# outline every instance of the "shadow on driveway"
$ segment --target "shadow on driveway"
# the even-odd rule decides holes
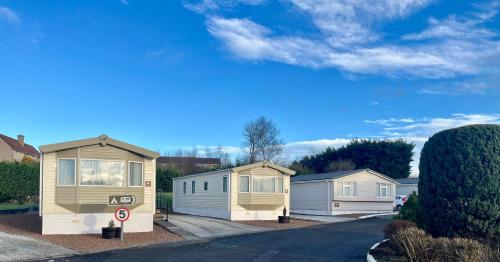
[[[151,261],[366,261],[366,253],[372,244],[383,239],[382,229],[390,220],[386,217],[374,217],[368,219],[332,224],[326,224],[305,228],[276,231],[270,231],[252,234],[225,237],[202,241],[178,243],[136,248],[65,258],[64,261]]]

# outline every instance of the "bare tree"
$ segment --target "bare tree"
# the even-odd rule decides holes
[[[226,152],[225,148],[221,145],[220,145],[218,146],[217,146],[216,150],[214,153],[215,156],[220,159],[221,163],[221,168],[227,168],[231,166],[232,164],[230,154]]]
[[[246,158],[248,163],[255,163],[261,161],[271,161],[279,157],[283,150],[283,142],[279,137],[279,132],[280,132],[273,121],[264,117],[259,117],[257,120],[248,122],[244,127],[243,134],[244,139],[243,146],[247,154]]]

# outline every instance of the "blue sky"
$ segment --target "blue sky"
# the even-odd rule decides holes
[[[237,153],[242,141],[241,130],[243,124],[262,115],[275,120],[286,143],[286,156],[292,158],[320,150],[327,146],[340,146],[353,137],[403,138],[418,143],[417,152],[428,137],[439,130],[474,123],[500,123],[500,34],[499,1],[391,0],[369,1],[325,0],[280,0],[124,1],[12,1],[0,0],[0,133],[13,136],[23,132],[28,143],[38,145],[96,136],[103,133],[125,141],[163,152],[180,147],[225,145],[231,153]]]

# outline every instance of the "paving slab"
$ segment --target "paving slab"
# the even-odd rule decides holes
[[[265,231],[269,231],[269,229],[260,227],[252,226],[221,219],[187,215],[179,214],[173,214],[168,217],[169,218],[168,222],[179,228],[183,231],[186,231],[195,236],[199,238],[205,238],[225,236],[242,234],[260,232]]]
[[[326,216],[315,215],[295,214],[293,214],[289,215],[293,218],[303,219],[308,220],[317,221],[327,223],[336,223],[357,220],[357,218],[338,217],[334,216],[330,216],[324,215]]]
[[[16,235],[3,232],[0,232],[0,261],[11,261],[28,260],[41,259],[49,257],[54,257],[67,256],[77,254],[75,251],[56,245],[31,238],[24,236]]]

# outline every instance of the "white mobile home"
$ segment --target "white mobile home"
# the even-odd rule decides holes
[[[124,232],[148,232],[153,230],[153,218],[155,211],[155,160],[159,155],[158,153],[112,139],[104,135],[98,137],[81,140],[41,146],[40,199],[40,214],[42,218],[42,234],[68,234],[101,233],[101,227],[106,227],[109,221],[114,219],[114,212],[117,207],[108,205],[110,196],[126,196],[133,195],[136,200],[134,204],[127,206],[131,213],[130,218],[124,227]]]
[[[418,177],[408,177],[410,178],[400,179],[395,179],[398,183],[396,187],[396,194],[399,195],[404,195],[408,196],[413,193],[411,192],[416,192],[418,195]]]
[[[326,215],[331,215],[355,213],[363,213],[393,211],[394,194],[397,182],[390,178],[370,169],[361,169],[359,170],[343,171],[327,173],[302,175],[293,177],[291,183],[291,212],[301,214]]]
[[[290,211],[290,200],[289,196],[290,176],[296,173],[291,170],[266,161],[254,164],[218,171],[196,174],[175,178],[173,182],[173,212],[235,220],[275,220],[282,214],[284,206]]]

